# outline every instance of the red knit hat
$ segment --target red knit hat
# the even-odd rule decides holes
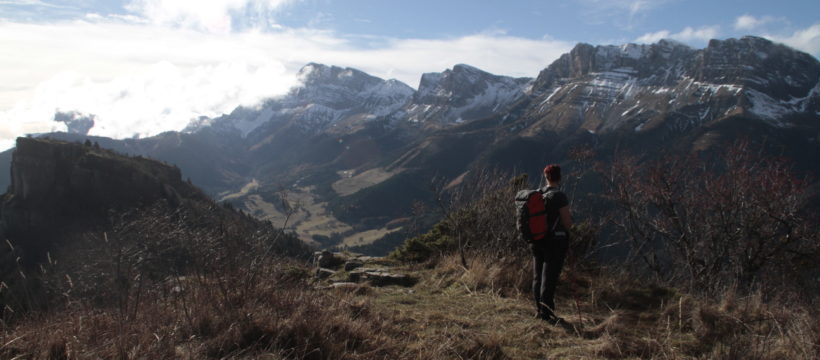
[[[555,164],[550,164],[544,168],[544,174],[547,179],[548,180],[552,182],[559,181],[561,180],[561,169],[559,165]]]

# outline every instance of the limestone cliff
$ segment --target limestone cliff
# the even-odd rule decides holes
[[[49,247],[60,238],[59,233],[68,229],[104,227],[109,220],[110,214],[147,205],[163,200],[173,207],[179,206],[183,201],[207,200],[201,191],[181,179],[181,173],[177,167],[141,157],[129,157],[89,144],[71,143],[47,139],[19,138],[11,161],[11,183],[0,204],[0,233],[16,243],[31,250],[41,250]]]
[[[0,294],[0,302],[18,313],[61,306],[70,292],[72,299],[84,298],[95,304],[112,304],[112,292],[130,288],[131,281],[159,284],[169,277],[184,275],[194,271],[198,274],[223,271],[238,264],[258,263],[260,256],[295,256],[306,258],[310,252],[296,237],[210,199],[188,182],[183,181],[178,167],[142,157],[131,157],[101,148],[87,141],[83,144],[46,139],[19,138],[11,162],[9,191],[0,198],[0,235],[9,242],[0,247],[0,281],[5,285]]]

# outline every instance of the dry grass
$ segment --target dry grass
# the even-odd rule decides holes
[[[313,290],[305,281],[306,277],[295,277],[293,268],[279,266],[266,273],[266,281],[258,282],[251,290],[230,289],[227,294],[221,293],[219,282],[231,279],[188,279],[169,291],[156,290],[147,294],[139,312],[125,315],[117,309],[94,309],[78,304],[64,311],[28,321],[4,333],[0,357],[5,358],[148,358],[155,359],[178,358],[245,358],[350,359],[391,357],[399,348],[389,335],[392,331],[389,321],[370,311],[369,303],[342,292]]]
[[[466,356],[465,345],[475,338],[492,339],[488,344],[497,344],[501,358],[564,358],[719,359],[813,359],[817,357],[818,323],[806,304],[790,303],[784,297],[764,301],[760,293],[740,297],[731,287],[721,298],[714,301],[680,293],[673,289],[643,284],[627,274],[607,269],[598,271],[566,269],[557,292],[558,313],[568,322],[565,326],[552,326],[532,318],[533,309],[529,299],[530,265],[527,260],[497,259],[484,255],[468,256],[468,268],[462,267],[458,255],[439,258],[435,264],[421,265],[422,281],[409,293],[378,289],[376,305],[384,311],[394,311],[403,322],[402,326],[414,329],[415,342],[431,358],[457,358]],[[465,351],[458,354],[447,353],[444,348]]]
[[[242,290],[242,276],[173,278],[168,287],[147,289],[138,311],[124,313],[115,308],[96,309],[77,301],[62,312],[31,318],[17,326],[4,329],[0,358],[67,359],[83,358],[220,359],[246,358],[291,359],[738,359],[815,359],[818,354],[818,320],[812,307],[786,301],[786,295],[768,300],[761,293],[741,294],[730,289],[716,302],[656,286],[648,286],[616,271],[566,271],[557,292],[558,312],[569,324],[557,327],[534,318],[529,292],[529,261],[477,255],[471,256],[465,269],[457,256],[444,256],[434,264],[414,265],[400,269],[422,278],[413,288],[356,286],[336,289],[316,290],[307,269],[293,263],[270,263],[258,273],[261,280]]]

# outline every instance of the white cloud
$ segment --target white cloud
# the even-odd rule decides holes
[[[764,16],[759,18],[751,15],[746,14],[738,17],[735,22],[734,27],[735,30],[745,30],[743,31],[753,30],[761,27],[769,23],[777,21],[785,21],[781,19],[770,16]]]
[[[762,36],[777,42],[781,42],[794,48],[811,54],[816,57],[820,57],[820,22],[805,29],[798,30],[789,35],[784,36],[780,35],[763,34]]]
[[[671,39],[670,32],[667,30],[663,30],[657,32],[645,34],[635,40],[636,42],[641,43],[655,43],[663,39]]]
[[[211,32],[224,33],[230,32],[233,27],[233,15],[237,13],[250,13],[263,16],[267,13],[286,4],[290,0],[209,0],[205,1],[197,0],[132,0],[125,8],[140,15],[154,24],[166,26],[175,26],[203,30]]]
[[[687,42],[692,42],[699,41],[704,42],[713,39],[717,37],[719,33],[719,26],[704,26],[696,29],[691,27],[687,27],[679,33],[672,35],[672,39]]]
[[[662,39],[671,39],[683,42],[692,43],[701,43],[718,37],[720,30],[720,26],[704,26],[699,28],[687,27],[677,33],[672,33],[667,30],[662,30],[657,32],[645,34],[634,40],[639,43],[654,43]]]
[[[232,111],[238,105],[252,105],[261,99],[282,94],[295,84],[295,74],[305,63],[314,62],[354,67],[383,78],[396,78],[416,87],[422,72],[441,71],[458,63],[467,63],[494,73],[515,76],[534,76],[556,58],[571,48],[573,44],[549,39],[532,40],[490,33],[449,39],[434,40],[381,38],[364,48],[358,48],[352,41],[331,32],[306,29],[286,29],[274,32],[249,31],[229,33],[214,33],[128,22],[119,19],[91,17],[91,21],[76,21],[53,24],[25,24],[0,21],[0,49],[16,56],[0,56],[0,147],[7,148],[15,137],[28,133],[64,130],[65,124],[52,121],[56,111],[74,111],[98,116],[90,134],[114,137],[149,136],[164,131],[181,129],[193,118],[200,116],[215,116]]]
[[[110,80],[96,81],[77,73],[65,72],[39,85],[35,90],[32,98],[11,110],[4,122],[22,122],[28,132],[51,131],[56,128],[61,130],[62,126],[51,122],[56,111],[77,111],[95,115],[100,119],[88,134],[112,137],[148,136],[162,131],[183,128],[192,119],[199,116],[217,116],[242,104],[252,105],[269,96],[286,91],[296,81],[280,63],[274,62],[253,64],[241,61],[227,61],[211,65],[205,64],[187,67],[175,65],[169,62],[160,62],[132,74],[122,75]]]
[[[466,63],[496,74],[521,77],[533,77],[562,54],[569,51],[574,44],[553,40],[535,40],[492,34],[480,34],[464,37],[440,40],[418,39],[390,40],[385,48],[363,51],[343,51],[321,54],[322,61],[360,68],[375,75],[388,78],[394,77],[416,87],[422,72],[441,71],[458,63]]]

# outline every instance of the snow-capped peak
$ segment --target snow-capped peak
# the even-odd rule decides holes
[[[390,114],[407,104],[415,92],[411,87],[395,79],[385,80],[367,74],[357,69],[310,63],[302,68],[297,75],[300,84],[292,88],[288,94],[280,98],[272,99],[256,109],[239,109],[231,114],[211,121],[198,121],[196,126],[189,126],[189,131],[194,131],[198,128],[209,126],[239,132],[243,138],[266,124],[274,122],[289,122],[310,132],[317,132],[341,120],[355,116],[362,119],[371,119]]]
[[[509,77],[495,75],[466,64],[457,64],[452,68],[440,73],[427,73],[422,76],[419,88],[414,97],[413,103],[408,107],[407,111],[410,115],[411,121],[420,122],[431,120],[442,123],[456,123],[478,118],[503,110],[508,105],[526,95],[531,79],[517,79]]]

